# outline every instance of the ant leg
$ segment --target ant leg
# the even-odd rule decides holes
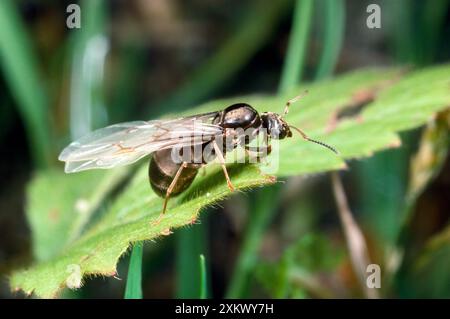
[[[157,225],[162,219],[166,211],[168,201],[173,190],[176,185],[183,170],[183,169],[187,167],[187,163],[185,162],[184,161],[178,170],[174,178],[166,191],[166,193],[163,205],[162,211],[156,221],[151,224],[153,225]]]
[[[229,177],[225,163],[225,158],[224,160],[223,154],[219,148],[216,141],[213,141],[213,146],[217,156],[219,160],[221,165],[224,172],[225,177],[227,181],[228,189],[229,187],[230,191],[234,191],[234,186],[233,186]]]
[[[261,160],[266,159],[267,155],[270,155],[272,148],[270,142],[270,138],[266,133],[265,136],[265,147],[254,147],[247,145],[244,146],[245,151],[247,155],[251,158],[254,158],[260,164]]]
[[[249,163],[251,163],[251,161],[256,160],[257,163],[260,163],[262,159],[261,154],[260,152],[257,152],[249,149],[247,145],[244,150],[245,150],[246,154],[250,160]]]
[[[267,155],[270,155],[272,150],[272,145],[270,143],[270,139],[269,135],[266,135],[266,144],[267,152],[266,150]]]
[[[253,147],[245,145],[245,150],[247,154],[250,158],[254,158],[259,163],[264,159],[271,153],[271,145],[269,145],[265,147]]]
[[[285,109],[283,115],[284,116],[288,114],[289,108],[292,103],[294,103],[303,97],[309,92],[306,90],[301,94],[291,99],[286,102]]]
[[[202,168],[201,166],[200,173],[202,177],[206,176],[206,166],[203,166]]]
[[[272,145],[270,143],[270,136],[266,134],[265,138],[266,148],[266,154],[269,155],[271,154],[272,150]]]
[[[161,214],[164,214],[166,210],[169,197],[177,183],[180,176],[183,170],[183,169],[187,167],[187,163],[185,162],[184,161],[178,170],[174,178],[168,188],[166,192],[165,201],[164,199],[163,209]]]

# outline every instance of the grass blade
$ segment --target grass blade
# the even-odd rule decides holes
[[[331,75],[332,75],[340,53],[343,41],[345,26],[345,5],[343,0],[323,0],[322,3],[324,7],[323,30],[323,34],[322,38],[324,39],[322,53],[318,67],[316,71],[316,80],[322,79]]]
[[[203,254],[200,254],[200,299],[206,299],[208,298],[207,289],[207,273],[206,269],[205,258]]]
[[[70,128],[72,140],[86,134],[92,130],[106,124],[107,121],[105,107],[103,103],[103,96],[100,92],[103,84],[103,70],[109,45],[103,31],[104,27],[105,13],[105,1],[101,0],[91,1],[84,0],[81,4],[84,19],[82,28],[74,34],[74,39],[70,103]]]
[[[128,270],[125,294],[124,299],[142,299],[143,295],[142,290],[142,265],[143,247],[143,243],[139,242],[134,245],[130,259],[129,269]]]
[[[206,228],[203,224],[187,229],[182,229],[176,234],[177,238],[176,272],[177,276],[177,285],[176,298],[197,298],[201,289],[201,282],[199,279],[201,276],[201,265],[198,256],[206,251]],[[203,223],[205,223],[205,215],[203,218]]]
[[[418,41],[417,36],[414,19],[414,2],[410,0],[399,0],[397,1],[391,1],[386,3],[386,7],[388,14],[390,26],[392,28],[391,32],[392,36],[392,43],[391,43],[393,54],[398,62],[407,63],[413,63],[416,59],[417,47],[416,43],[422,43]]]
[[[15,99],[21,116],[25,126],[27,134],[31,147],[31,151],[35,164],[39,167],[46,167],[51,163],[52,153],[52,137],[48,111],[48,99],[45,89],[42,85],[38,68],[38,63],[35,56],[31,40],[17,11],[16,4],[9,0],[0,1],[0,64],[6,80]]]
[[[422,16],[421,17],[422,22],[420,46],[422,49],[417,49],[417,62],[421,65],[429,64],[436,60],[439,47],[440,39],[443,35],[439,30],[443,30],[448,9],[450,2],[449,0],[437,0],[433,1],[422,2],[423,8],[421,11]]]
[[[288,50],[285,61],[279,86],[279,91],[282,93],[299,82],[302,78],[303,74],[305,57],[308,43],[313,12],[313,1],[309,0],[297,0],[295,8],[292,29],[289,40]]]

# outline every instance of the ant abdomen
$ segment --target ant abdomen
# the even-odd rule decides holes
[[[180,163],[175,163],[172,159],[172,149],[164,149],[166,150],[161,150],[154,153],[150,161],[149,168],[149,177],[150,185],[158,196],[165,197],[170,186],[180,168],[184,164]],[[171,191],[171,196],[175,196],[186,190],[192,183],[198,172],[198,168],[191,165],[186,165],[181,171],[179,176]]]

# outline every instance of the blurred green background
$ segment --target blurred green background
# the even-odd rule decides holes
[[[181,111],[214,98],[259,92],[272,93],[281,92],[294,82],[317,81],[366,66],[398,66],[419,67],[450,61],[450,0],[413,1],[301,0],[296,1],[230,0],[113,0],[56,1],[2,0],[0,5],[0,153],[0,273],[4,275],[0,284],[0,297],[23,297],[10,292],[6,276],[13,270],[32,262],[31,237],[24,210],[26,185],[36,170],[52,167],[63,169],[56,156],[68,142],[94,129],[116,122],[154,118],[163,114]],[[283,187],[278,185],[232,197],[201,215],[201,223],[143,248],[142,271],[142,289],[144,298],[199,297],[198,292],[202,285],[208,297],[244,297],[340,298],[364,296],[353,273],[335,206],[328,175],[289,178]],[[385,269],[396,268],[380,291],[382,297],[450,297],[450,186],[450,162],[447,157],[435,176],[417,198],[408,198],[407,189],[415,174],[410,172],[411,158],[417,151],[422,129],[402,134],[402,148],[377,153],[374,157],[353,162],[343,178],[350,206],[367,240],[371,258]],[[123,298],[126,280],[94,278],[81,289],[63,296],[74,298]],[[380,30],[366,27],[367,6],[373,3],[380,4],[382,23]],[[77,2],[81,7],[81,29],[66,28],[67,6]],[[126,279],[129,256],[119,263],[118,274]],[[390,251],[395,244],[403,248],[402,261]],[[448,127],[444,126],[446,142],[441,146],[445,155],[448,147]],[[398,217],[407,210],[407,221]],[[205,255],[203,268],[200,255]]]

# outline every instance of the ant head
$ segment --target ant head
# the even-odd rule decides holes
[[[306,90],[304,93],[288,101],[285,108],[283,115],[278,114],[270,112],[261,113],[262,127],[267,129],[269,136],[274,139],[283,139],[287,137],[292,137],[291,128],[297,131],[305,140],[322,146],[327,148],[337,154],[338,154],[337,150],[333,147],[320,141],[315,140],[310,138],[300,129],[292,125],[288,125],[284,118],[287,114],[289,110],[290,105],[298,100],[308,93]]]
[[[262,125],[267,131],[271,138],[276,139],[283,139],[287,137],[291,137],[292,133],[286,121],[278,114],[271,112],[266,112],[261,114]]]

